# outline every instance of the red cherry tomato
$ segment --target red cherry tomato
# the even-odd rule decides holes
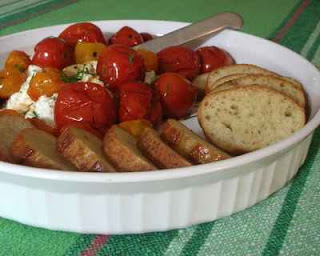
[[[155,37],[149,33],[145,32],[143,32],[139,34],[142,36],[144,42],[146,42],[153,39]]]
[[[163,73],[158,79],[155,84],[155,89],[159,92],[165,116],[169,118],[177,118],[177,119],[185,117],[190,113],[196,101],[196,89],[192,86],[191,82],[186,79],[180,75],[176,73]]]
[[[99,27],[98,27],[92,23],[86,22],[84,23],[77,23],[70,26],[65,29],[59,36],[60,38],[64,39],[67,43],[73,47],[79,42],[83,42],[100,43],[106,44],[106,41],[102,32]]]
[[[234,60],[229,53],[222,49],[214,46],[209,46],[207,47],[203,47],[199,48],[196,52],[200,58],[201,64],[201,68],[200,72],[201,74],[206,73],[223,66],[234,64],[235,62]]]
[[[130,27],[126,26],[124,26],[110,38],[109,43],[110,44],[119,44],[124,45],[130,47],[140,44],[143,42],[143,38],[137,31]]]
[[[98,58],[97,71],[102,81],[109,85],[111,89],[116,89],[123,83],[130,81],[138,80],[143,81],[145,74],[144,65],[144,61],[141,55],[134,50],[126,46],[120,45],[111,45],[104,49],[103,49]]]
[[[162,111],[161,104],[159,107],[159,100],[155,101],[153,90],[147,85],[143,83],[139,82],[129,82],[121,85],[119,99],[120,99],[119,114],[119,121],[121,122],[140,119],[145,119],[150,121],[154,124],[158,124],[162,117]]]
[[[116,108],[112,97],[107,90],[98,84],[87,82],[76,82],[78,83],[67,84],[60,90],[57,99],[55,106],[55,120],[58,130],[67,125],[80,125],[103,131],[116,122]]]
[[[161,50],[158,54],[160,73],[171,72],[178,73],[183,76],[190,80],[192,80],[199,73],[200,65],[200,60],[198,55],[192,50],[186,47],[180,46],[172,46]]]
[[[68,45],[67,45],[63,39],[55,37],[50,37],[44,39],[38,43],[35,47],[35,52],[32,59],[32,64],[37,65],[41,67],[49,67],[58,69],[62,70],[61,69],[73,63],[73,49]]]

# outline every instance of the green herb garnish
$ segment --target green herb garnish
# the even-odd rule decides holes
[[[89,74],[94,75],[89,72],[89,69],[85,64],[82,69],[78,69],[76,74],[72,75],[73,76],[68,76],[66,73],[62,72],[61,76],[61,80],[66,83],[71,83],[76,82],[83,79],[84,75]]]
[[[18,64],[16,64],[13,66],[19,70],[19,72],[23,73],[25,70],[25,69],[22,65]]]
[[[134,57],[135,57],[133,53],[130,53],[128,59],[130,64],[132,64],[134,61]]]

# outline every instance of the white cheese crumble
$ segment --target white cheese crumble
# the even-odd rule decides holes
[[[5,108],[10,109],[16,110],[18,112],[22,114],[24,114],[29,111],[29,110],[31,106],[34,102],[29,96],[27,93],[28,87],[29,89],[30,82],[33,76],[37,73],[42,71],[43,70],[39,67],[35,65],[29,65],[28,70],[28,76],[26,80],[22,85],[19,91],[13,94],[8,100],[6,104]]]
[[[87,63],[81,64],[75,64],[67,67],[63,69],[63,71],[66,75],[70,77],[77,76],[79,77],[79,82],[90,82],[98,84],[104,86],[104,84],[100,79],[96,72],[97,65],[97,61],[92,61]]]
[[[151,70],[153,71],[145,72],[145,77],[144,82],[148,84],[152,84],[157,78],[155,71]]]
[[[39,97],[39,99],[31,105],[29,111],[26,113],[25,118],[36,118],[40,119],[44,121],[48,124],[52,126],[54,126],[54,110],[55,104],[58,94],[56,93],[49,97],[44,95]]]

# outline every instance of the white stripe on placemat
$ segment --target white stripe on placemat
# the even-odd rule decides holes
[[[183,229],[178,231],[178,235],[171,241],[165,253],[164,252],[164,256],[171,256],[180,255],[181,252],[185,246],[191,238],[196,228],[197,227],[190,227],[192,228]]]
[[[317,38],[320,33],[320,21],[319,21],[316,27],[309,37],[306,43],[302,49],[301,51],[301,55],[305,57],[306,57],[313,44],[314,44],[317,39]]]

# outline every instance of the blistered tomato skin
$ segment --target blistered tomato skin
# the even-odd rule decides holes
[[[171,72],[178,73],[183,76],[190,80],[194,78],[199,74],[200,68],[200,58],[193,50],[186,47],[180,46],[172,46],[162,50],[157,54],[159,62],[160,73]]]
[[[65,84],[59,92],[55,106],[55,122],[59,130],[66,125],[79,125],[89,127],[103,132],[109,127],[116,122],[116,108],[112,97],[106,89],[97,84],[86,82],[76,82],[78,83]]]
[[[142,43],[143,42],[143,38],[137,31],[130,27],[126,26],[124,26],[110,38],[109,43],[110,44],[120,44],[125,46],[132,47]]]
[[[74,24],[66,28],[59,36],[61,38],[65,40],[70,46],[75,47],[75,45],[79,42],[83,42],[100,43],[107,44],[107,43],[102,32],[99,27],[98,27],[92,23],[86,22],[84,23],[80,23]]]
[[[144,119],[148,120],[155,125],[158,124],[162,117],[162,108],[158,98],[155,97],[155,92],[147,85],[143,83],[139,82],[129,82],[124,84],[120,86],[119,101],[119,121],[121,122],[133,120]]]
[[[110,45],[100,53],[98,60],[97,68],[97,72],[99,75],[101,80],[109,86],[112,90],[117,90],[121,84],[130,81],[143,81],[145,76],[144,61],[141,55],[134,50],[126,46],[120,45]]]
[[[69,65],[73,64],[74,60],[73,55],[73,48],[66,44],[65,40],[55,37],[48,37],[39,42],[35,47],[35,52],[32,59],[32,64],[42,67],[48,67],[55,68],[60,70]]]
[[[182,76],[176,73],[163,73],[158,79],[155,84],[156,89],[160,95],[161,102],[164,110],[164,115],[168,118],[174,118],[179,119],[188,116],[192,110],[196,101],[196,95],[197,97],[196,89],[192,86],[191,82],[186,79]]]
[[[210,72],[213,70],[223,66],[234,64],[235,62],[234,60],[229,53],[222,49],[214,46],[206,46],[208,47],[203,47],[199,48],[196,52],[200,58],[201,64],[201,68],[200,72],[201,74]]]

